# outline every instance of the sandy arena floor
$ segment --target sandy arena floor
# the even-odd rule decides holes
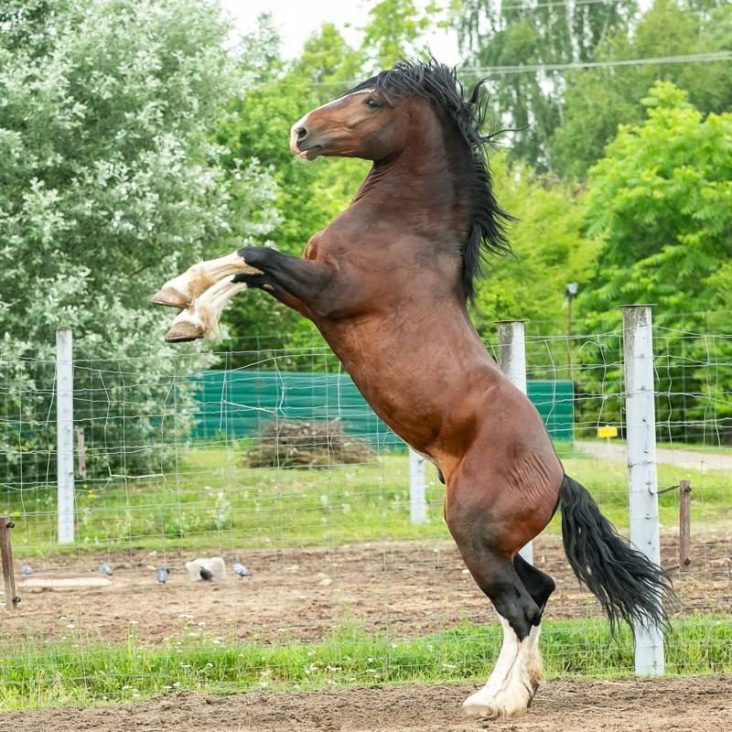
[[[155,644],[167,638],[205,635],[225,641],[243,640],[275,643],[286,639],[317,640],[329,634],[335,625],[347,621],[375,630],[388,630],[395,638],[419,635],[449,627],[461,621],[496,622],[490,605],[474,584],[451,541],[349,545],[331,550],[252,552],[242,557],[254,574],[245,580],[231,575],[226,581],[215,583],[190,583],[182,566],[191,555],[168,555],[167,561],[174,569],[167,586],[157,584],[154,569],[163,561],[160,555],[132,551],[109,559],[115,571],[108,586],[66,590],[19,589],[22,601],[17,611],[4,613],[0,630],[0,642],[16,643],[26,638],[34,641],[63,638],[119,642],[132,633],[144,644]],[[680,613],[732,613],[732,537],[716,537],[692,545],[693,566],[689,572],[675,574],[675,585],[682,602]],[[555,578],[558,588],[549,603],[547,618],[600,616],[595,598],[577,585],[557,537],[544,537],[535,542],[535,564]],[[69,557],[46,565],[36,577],[96,576],[97,557]],[[663,564],[670,568],[677,560],[675,539],[664,539]]]
[[[350,688],[303,694],[250,693],[242,696],[218,697],[183,694],[142,703],[90,708],[0,714],[0,728],[19,732],[319,732],[476,732],[483,729],[506,732],[723,732],[732,729],[732,677],[719,675],[692,678],[645,681],[555,681],[541,688],[529,712],[521,717],[483,722],[464,719],[459,706],[473,688],[464,686],[407,686],[378,689]]]

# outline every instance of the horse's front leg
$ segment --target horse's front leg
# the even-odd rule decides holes
[[[216,283],[226,277],[239,273],[257,273],[258,271],[243,260],[236,251],[231,254],[214,259],[199,262],[190,267],[186,272],[166,282],[160,290],[151,298],[151,302],[181,309],[189,307],[195,300]]]
[[[216,333],[220,317],[225,305],[231,297],[240,291],[247,288],[247,283],[234,281],[228,276],[206,289],[201,296],[196,298],[188,308],[180,312],[173,321],[170,328],[164,337],[167,342],[185,342],[199,339]]]
[[[166,336],[168,342],[180,342],[193,340],[215,333],[220,316],[228,300],[238,292],[249,287],[264,289],[286,305],[309,317],[316,311],[323,292],[331,278],[330,269],[327,265],[282,254],[272,249],[263,247],[242,249],[231,255],[212,261],[215,267],[208,269],[224,277],[194,298],[188,307],[175,318]],[[181,292],[181,282],[186,286],[189,294],[195,290],[195,283],[201,281],[201,267],[211,263],[203,262],[196,266],[196,280],[193,287],[190,280],[179,280],[172,290],[168,282],[160,293]],[[230,276],[234,267],[238,273],[232,279]],[[160,302],[157,295],[152,301]]]
[[[336,288],[333,287],[336,273],[333,266],[324,262],[287,255],[268,247],[246,247],[238,250],[237,254],[249,265],[265,275],[265,285],[262,287],[287,305],[310,317],[314,314],[326,314],[333,306]],[[246,281],[245,275],[234,279]]]

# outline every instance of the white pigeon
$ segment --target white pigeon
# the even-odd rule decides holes
[[[235,562],[232,567],[233,572],[240,577],[244,577],[251,576],[251,573],[246,566],[242,564],[237,556]]]

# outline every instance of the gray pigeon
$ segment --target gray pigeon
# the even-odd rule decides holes
[[[166,583],[170,573],[169,569],[166,565],[157,570],[157,581],[162,584]]]
[[[113,573],[112,569],[110,568],[108,564],[102,562],[98,567],[97,571],[110,577]]]
[[[23,561],[21,567],[21,574],[25,576],[29,576],[33,574],[33,571],[27,561]]]
[[[251,572],[249,571],[247,567],[240,562],[238,556],[235,562],[232,567],[234,573],[239,576],[244,577],[251,576]]]
[[[200,571],[200,576],[203,581],[212,581],[214,576],[211,571],[201,566]]]

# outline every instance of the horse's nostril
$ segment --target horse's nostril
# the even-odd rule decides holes
[[[308,133],[307,129],[303,127],[299,127],[294,131],[296,132],[297,142],[301,142],[307,137]]]

